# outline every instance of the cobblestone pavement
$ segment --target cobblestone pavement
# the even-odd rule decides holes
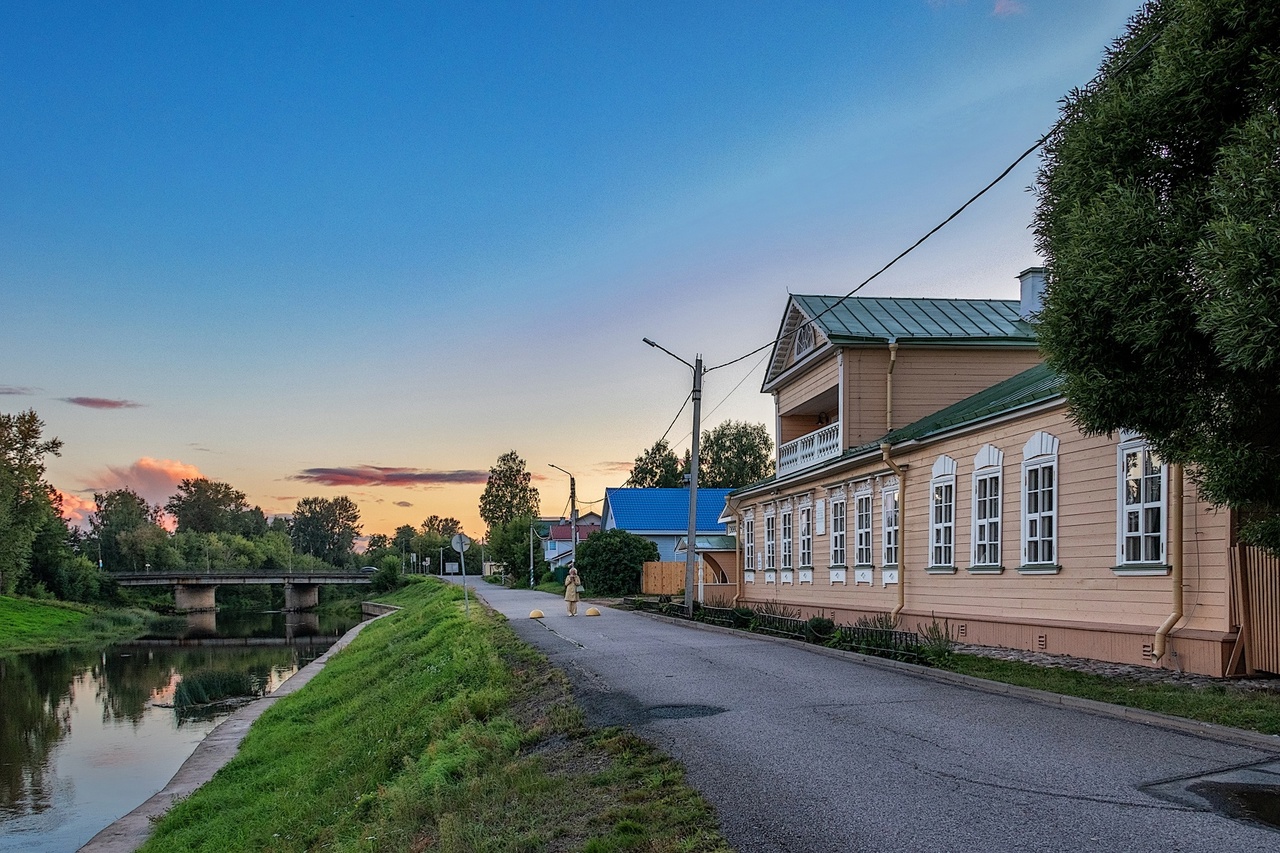
[[[1122,678],[1148,684],[1167,683],[1202,688],[1212,686],[1225,686],[1240,689],[1280,693],[1280,678],[1261,677],[1253,678],[1217,678],[1156,667],[1114,663],[1026,650],[956,643],[955,652],[1013,661],[1020,661],[1039,666],[1061,668],[1111,677]]]

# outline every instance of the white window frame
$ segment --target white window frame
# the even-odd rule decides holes
[[[930,568],[948,569],[955,570],[955,532],[956,462],[951,456],[943,455],[936,460],[933,467],[931,481],[929,562]]]
[[[754,515],[751,513],[746,513],[743,519],[743,532],[744,564],[747,570],[755,570],[755,555],[756,557],[754,534]]]
[[[847,502],[843,489],[838,493],[832,494],[829,501],[831,510],[830,545],[830,565],[842,567],[846,565],[847,555]]]
[[[776,569],[776,516],[772,514],[766,514],[765,519],[765,571],[771,571]]]
[[[1132,436],[1121,442],[1117,449],[1117,571],[1157,574],[1167,574],[1168,486],[1168,467],[1153,451],[1147,441],[1139,436]],[[1131,489],[1130,456],[1141,473]],[[1131,556],[1135,542],[1137,546],[1137,559]],[[1158,495],[1152,497],[1152,490],[1158,490]]]
[[[873,493],[869,482],[858,488],[855,492],[855,552],[854,557],[856,566],[871,566],[873,558],[872,531],[873,505]]]
[[[974,460],[971,495],[971,569],[976,571],[991,570],[1000,571],[1002,567],[1003,524],[1002,511],[1004,493],[1003,486],[1003,452],[987,443],[979,451]]]
[[[785,506],[780,513],[781,543],[781,569],[790,571],[793,567],[794,519],[793,509],[789,506]]]
[[[900,542],[901,520],[900,491],[897,479],[892,478],[883,482],[880,494],[882,511],[882,567],[898,567],[900,559]]]
[[[1060,483],[1058,472],[1058,456],[1059,440],[1048,432],[1038,431],[1028,440],[1023,449],[1021,496],[1021,572],[1026,573],[1054,573],[1058,571],[1059,550],[1058,546]]]
[[[813,558],[812,539],[813,535],[812,520],[812,506],[800,506],[799,511],[799,567],[804,568],[811,568],[813,564]]]

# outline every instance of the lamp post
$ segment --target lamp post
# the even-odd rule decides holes
[[[549,466],[566,474],[570,477],[570,494],[571,514],[570,518],[572,550],[573,555],[572,562],[576,565],[576,550],[578,542],[578,517],[576,505],[576,486],[574,476],[566,470],[549,462]]]
[[[696,514],[699,462],[700,416],[702,389],[702,382],[704,371],[701,353],[696,356],[694,364],[691,364],[650,339],[644,338],[645,343],[660,350],[689,367],[693,372],[693,383],[691,397],[693,405],[693,421],[690,470],[688,532],[686,551],[685,602],[686,617],[693,618],[693,588],[695,580]]]

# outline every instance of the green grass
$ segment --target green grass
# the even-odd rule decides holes
[[[1280,734],[1280,694],[1218,685],[1203,687],[1175,684],[1152,684],[1053,667],[1043,667],[1018,661],[1009,661],[972,655],[955,654],[942,667],[950,671],[994,681],[1151,711],[1194,720],[1271,734]]]
[[[412,583],[383,599],[405,608],[369,626],[303,689],[278,701],[253,725],[238,754],[211,781],[161,819],[144,851],[563,851],[728,851],[709,806],[684,783],[681,767],[623,731],[588,732],[562,673],[517,639],[503,619],[478,606],[465,618],[459,588],[437,582]]]
[[[73,647],[79,645],[120,641],[144,634],[161,616],[139,609],[100,611],[86,605],[54,601],[34,600],[0,596],[0,655],[32,652]]]

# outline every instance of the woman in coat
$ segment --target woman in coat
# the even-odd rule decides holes
[[[578,574],[576,568],[570,568],[565,580],[565,592],[564,596],[568,609],[568,614],[570,617],[577,615],[577,609],[580,596],[578,588],[581,582]]]

